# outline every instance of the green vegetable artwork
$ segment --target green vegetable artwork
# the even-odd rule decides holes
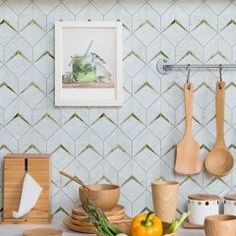
[[[83,88],[114,88],[114,82],[112,79],[112,74],[105,60],[100,57],[99,55],[94,52],[90,52],[91,48],[93,44],[93,41],[91,41],[86,51],[83,55],[75,54],[71,56],[71,60],[69,65],[70,71],[62,75],[63,88],[78,88],[76,87]]]

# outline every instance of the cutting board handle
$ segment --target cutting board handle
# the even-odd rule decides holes
[[[192,122],[193,104],[193,85],[189,83],[185,83],[184,87],[185,101],[185,107],[186,121],[186,125],[185,134],[188,135],[192,136]]]
[[[225,145],[224,134],[224,115],[225,97],[225,82],[223,81],[218,81],[216,85],[216,127],[217,133],[216,142],[216,146],[227,146]]]

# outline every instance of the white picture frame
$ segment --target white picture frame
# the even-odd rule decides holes
[[[123,79],[122,56],[122,22],[78,22],[74,21],[70,22],[65,22],[61,21],[55,23],[55,106],[121,106],[123,101]]]

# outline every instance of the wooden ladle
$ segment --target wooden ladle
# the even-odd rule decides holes
[[[184,87],[185,99],[186,126],[185,135],[181,141],[177,146],[176,157],[175,168],[175,172],[186,175],[195,174],[199,173],[201,170],[201,162],[199,156],[199,152],[200,148],[199,145],[193,137],[192,134],[192,120],[193,98],[193,85],[189,83],[186,83]]]
[[[232,170],[234,164],[234,160],[231,154],[227,148],[225,143],[224,136],[224,111],[225,89],[225,82],[221,81],[218,81],[216,87],[216,123],[217,133],[216,142],[212,149],[208,154],[208,155],[205,160],[205,167],[208,173],[218,177],[224,176],[230,173]]]
[[[76,176],[72,176],[62,171],[59,171],[60,174],[66,177],[72,181],[76,182],[77,183],[85,188],[89,190],[91,190],[85,183]]]

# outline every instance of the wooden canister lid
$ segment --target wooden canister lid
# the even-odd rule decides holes
[[[224,199],[229,200],[235,201],[236,199],[236,194],[229,194],[225,196]]]
[[[193,195],[189,195],[188,198],[192,200],[205,201],[211,201],[220,200],[220,197],[218,195],[212,194],[191,194]]]
[[[50,228],[36,228],[34,229],[25,231],[23,234],[23,236],[60,236],[62,235],[62,231],[60,230],[58,230]]]

